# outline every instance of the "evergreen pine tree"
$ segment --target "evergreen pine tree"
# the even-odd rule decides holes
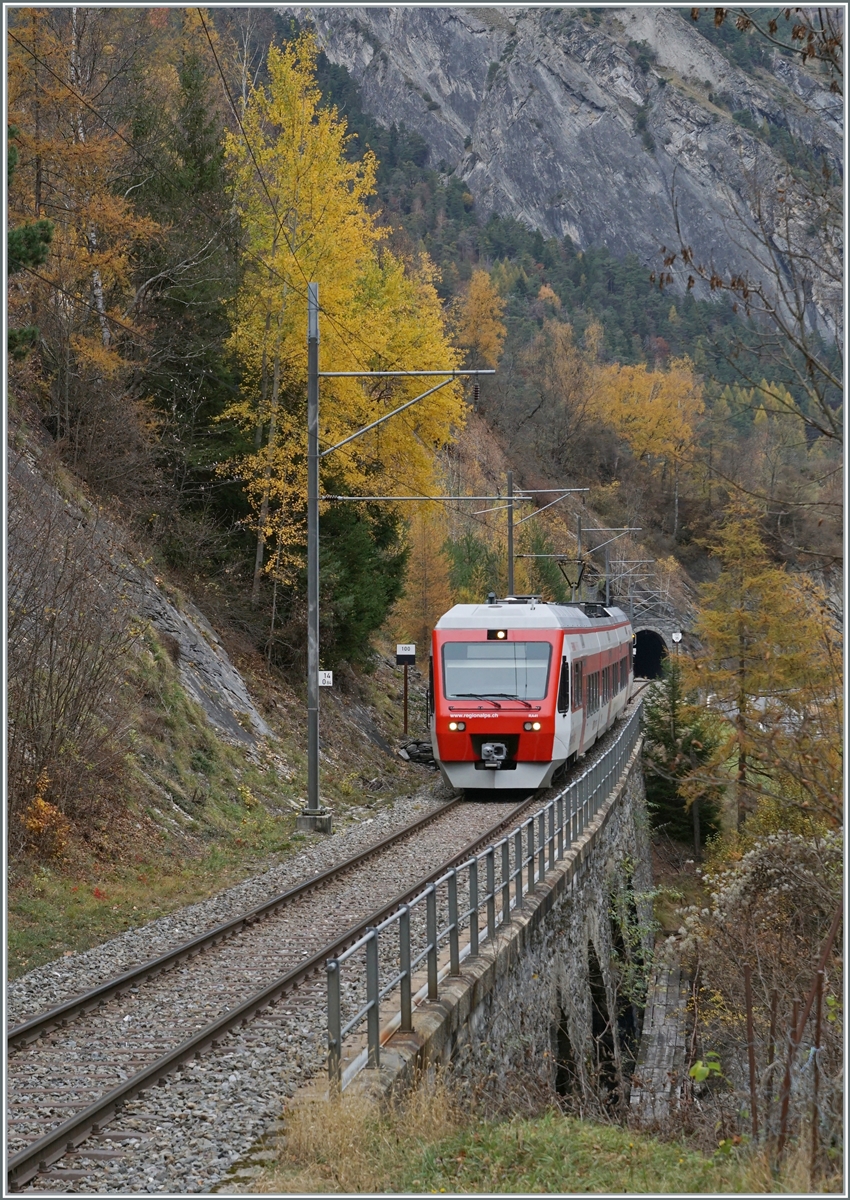
[[[7,274],[12,275],[26,268],[39,266],[45,261],[53,235],[53,223],[45,218],[8,229],[7,238]],[[38,329],[34,324],[20,328],[8,330],[7,347],[10,357],[17,360],[24,359],[38,338]],[[7,184],[11,182],[18,159],[17,149],[11,143],[7,148]],[[8,140],[14,138],[18,131],[14,126],[9,126],[7,132]]]
[[[693,841],[697,854],[706,837],[720,829],[720,788],[709,783],[697,796],[693,787],[693,777],[709,761],[719,739],[711,726],[711,718],[699,705],[696,693],[685,688],[681,668],[676,660],[667,658],[662,666],[662,678],[648,692],[644,705],[646,797],[654,827],[665,831],[676,840]],[[683,794],[681,787],[684,779],[690,779],[689,798]]]

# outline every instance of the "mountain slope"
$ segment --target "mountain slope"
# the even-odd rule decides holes
[[[364,103],[381,123],[403,122],[423,135],[431,148],[431,161],[465,179],[481,211],[515,216],[549,236],[568,236],[581,248],[603,244],[619,258],[632,251],[647,265],[659,266],[659,247],[675,242],[672,194],[674,188],[683,235],[699,261],[713,263],[720,273],[745,268],[759,275],[755,244],[734,213],[752,198],[754,180],[768,190],[783,170],[782,159],[760,134],[765,127],[784,131],[788,145],[804,145],[836,163],[841,161],[841,102],[788,61],[776,55],[768,71],[743,72],[694,28],[680,9],[658,8],[595,10],[515,8],[388,8],[353,6],[286,10],[314,23],[329,60],[346,67],[362,88]]]

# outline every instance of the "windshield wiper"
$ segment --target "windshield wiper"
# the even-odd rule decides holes
[[[498,695],[500,698],[513,700],[525,704],[528,709],[533,707],[528,701],[515,695],[503,693],[494,693],[494,695]]]
[[[497,708],[501,708],[497,701],[492,697],[497,696],[502,699],[513,700],[522,703],[529,709],[533,707],[528,701],[515,695],[504,693],[495,693],[488,695],[483,695],[468,693],[458,693],[453,698],[475,698],[483,700],[487,700],[494,704]]]

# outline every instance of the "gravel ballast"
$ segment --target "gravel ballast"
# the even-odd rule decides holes
[[[310,1075],[325,1068],[326,984],[319,974],[240,1031],[224,1036],[216,1050],[191,1063],[165,1083],[128,1102],[97,1142],[98,1150],[122,1150],[120,1157],[93,1162],[84,1158],[88,1145],[54,1165],[60,1176],[39,1176],[31,1186],[65,1192],[120,1194],[128,1192],[193,1193],[211,1190],[280,1115],[284,1101]],[[176,968],[118,1001],[111,1001],[88,1023],[77,1022],[22,1051],[15,1073],[16,1119],[27,1118],[24,1126],[10,1128],[10,1147],[16,1149],[39,1134],[31,1118],[40,1113],[45,1133],[74,1114],[57,1106],[57,1084],[66,1103],[90,1093],[92,1063],[104,1077],[116,1068],[103,1044],[124,1045],[128,1058],[118,1074],[131,1075],[145,1065],[144,1055],[167,1049],[161,1018],[165,1011],[169,1033],[187,1020],[197,1027],[230,1003],[233,978],[244,983],[249,968],[237,968],[220,985],[209,979],[210,960],[202,998],[187,967]],[[310,835],[303,849],[291,858],[209,900],[126,933],[104,945],[33,971],[10,986],[12,1024],[176,945],[356,854],[396,829],[445,804],[450,794],[437,782],[328,838]],[[419,834],[414,845],[403,843],[394,868],[372,866],[310,895],[323,914],[332,913],[338,933],[354,923],[350,915],[358,906],[370,912],[498,820],[506,805],[462,805],[445,831],[442,821]],[[139,1140],[110,1144],[109,1130],[139,1134]],[[326,921],[307,917],[302,924],[315,934]],[[67,1170],[86,1170],[85,1179],[60,1177]],[[257,952],[260,967],[268,966],[269,951]],[[290,955],[299,948],[294,935],[285,946]],[[429,832],[440,828],[444,833],[427,844]],[[169,988],[168,1008],[162,997]]]

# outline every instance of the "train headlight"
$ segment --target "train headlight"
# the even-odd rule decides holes
[[[524,730],[529,731],[539,731],[541,728],[541,723],[538,721],[532,722],[526,721],[523,726]]]
[[[531,731],[533,727],[531,722],[526,721],[523,726],[524,730],[527,731]]]
[[[539,731],[541,728],[541,723],[538,721],[536,721],[532,723],[532,729],[535,731]]]
[[[463,731],[465,728],[465,722],[461,721],[450,721],[448,727],[450,731]]]

